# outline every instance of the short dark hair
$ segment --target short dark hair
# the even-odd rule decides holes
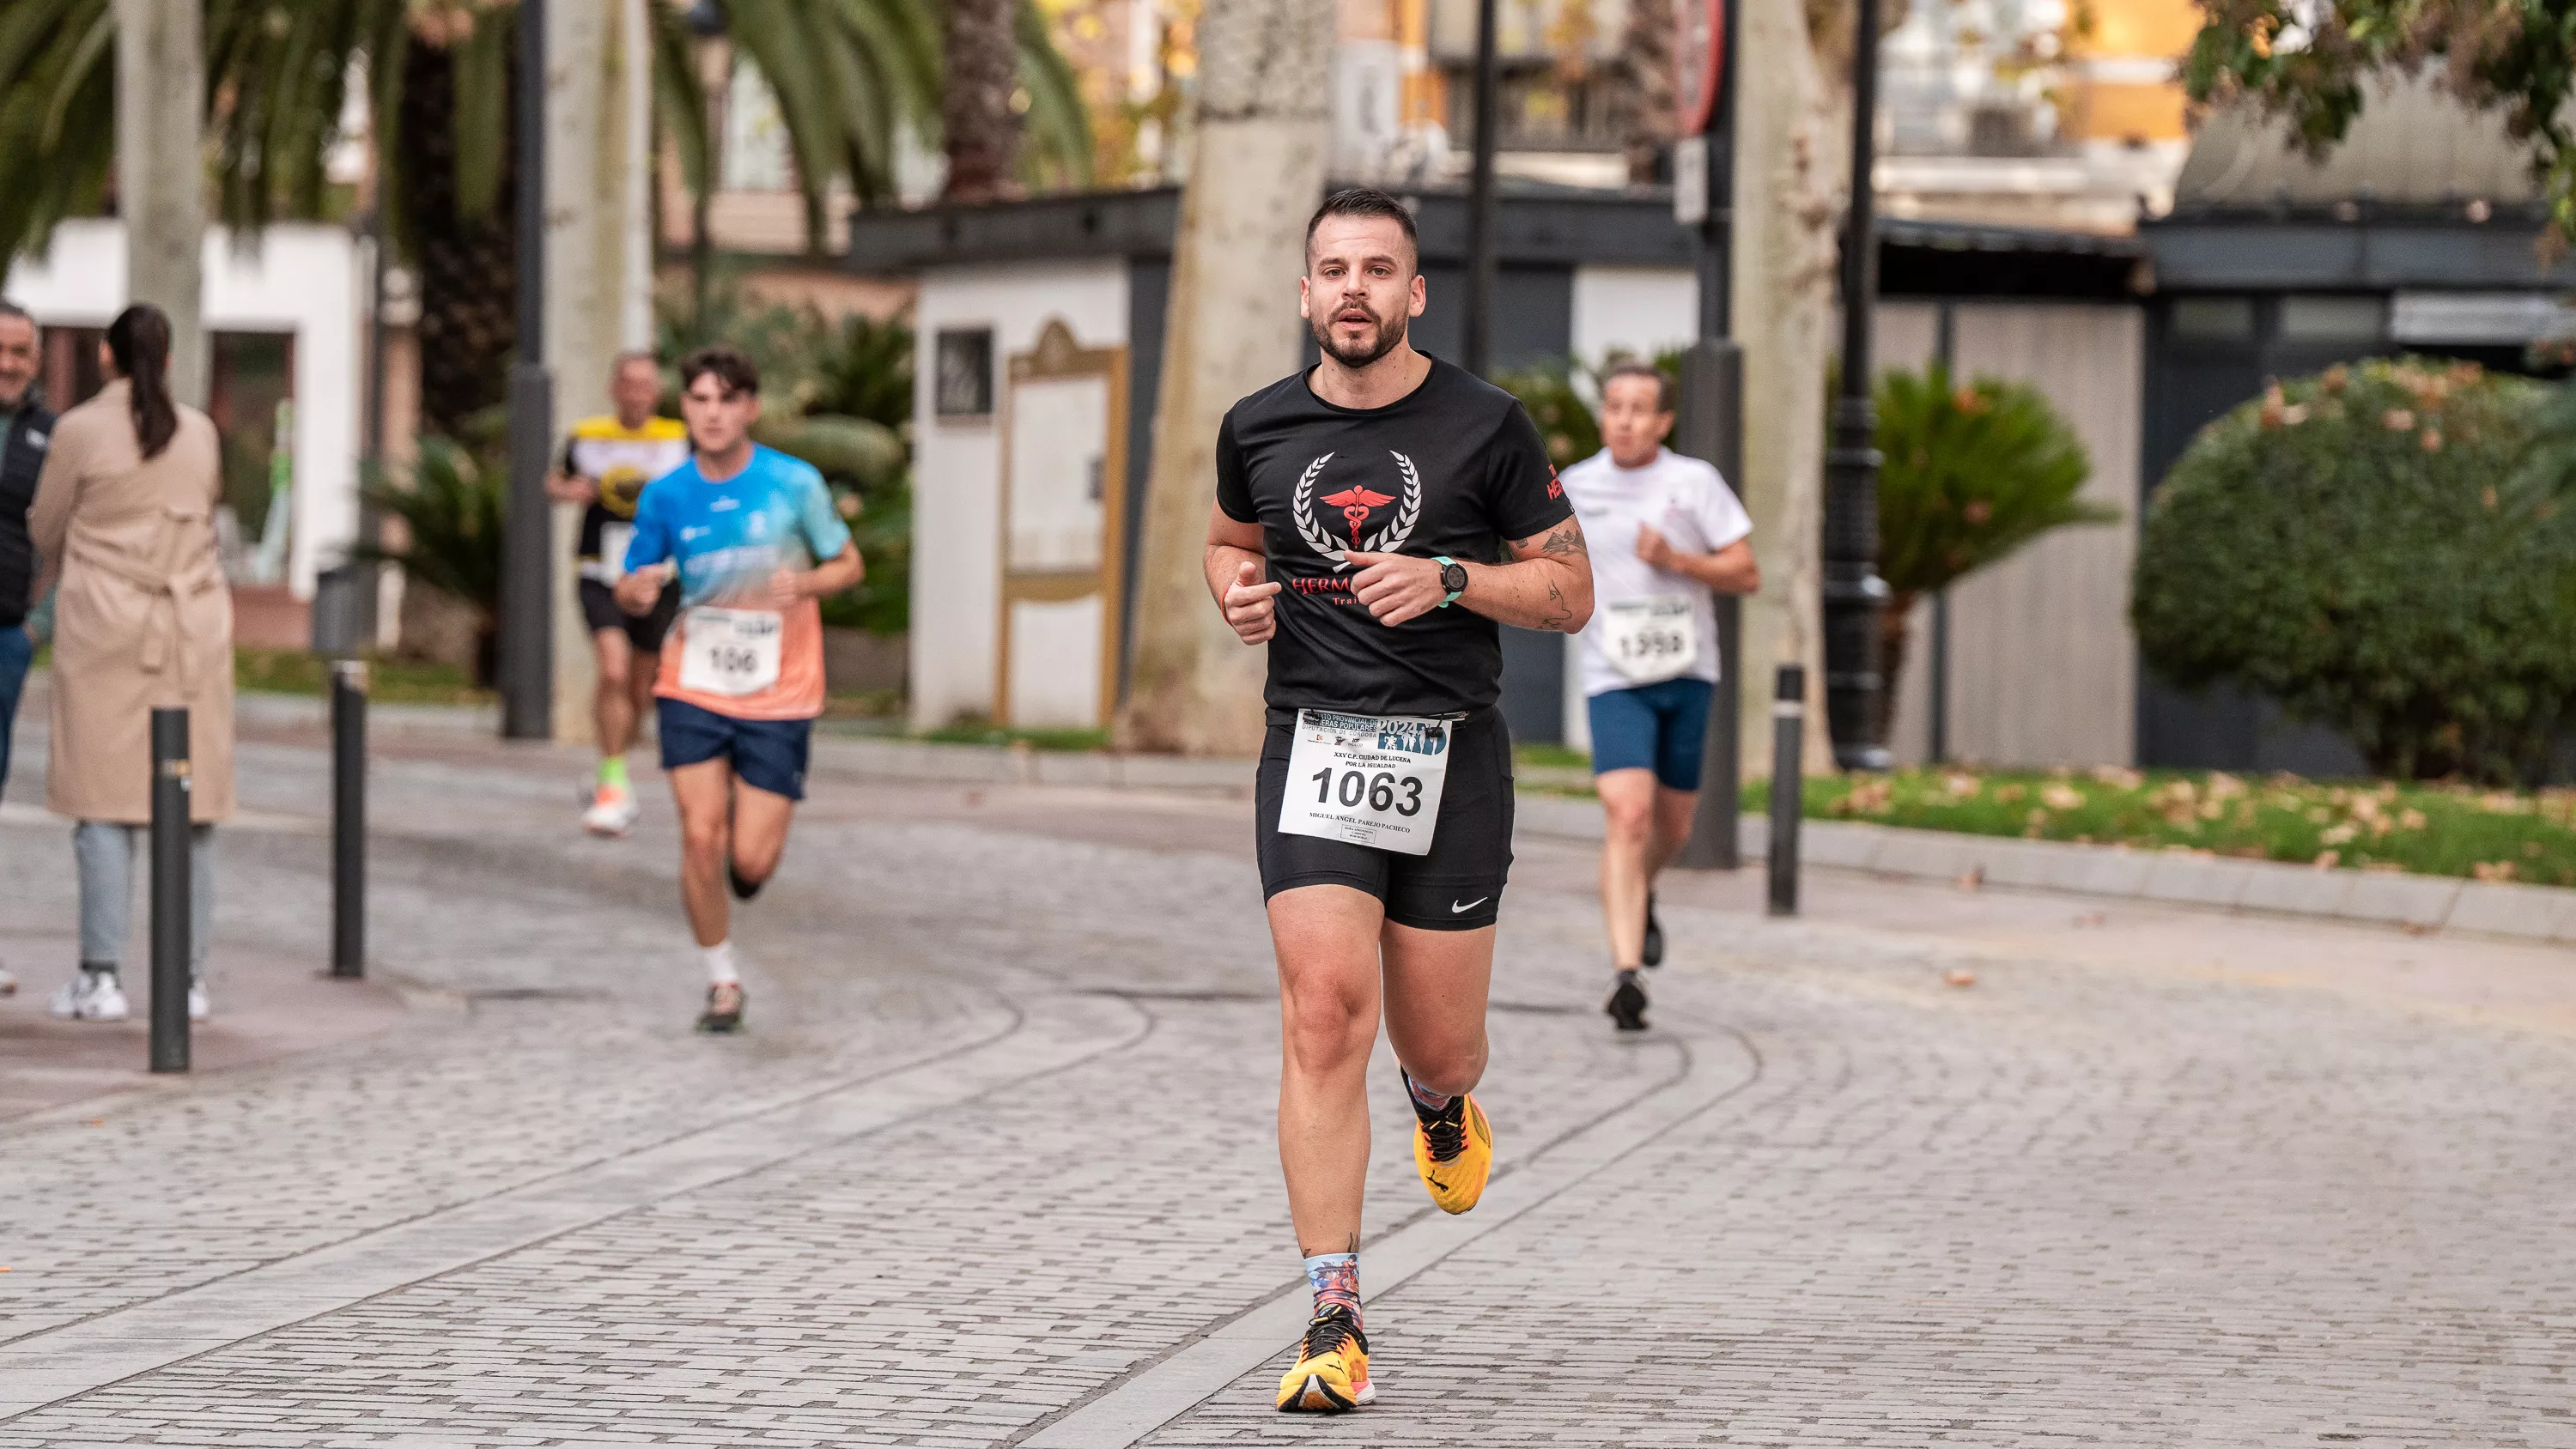
[[[1616,362],[1601,374],[1599,383],[1605,402],[1610,383],[1621,378],[1634,377],[1652,379],[1657,385],[1657,413],[1672,413],[1675,409],[1675,388],[1672,376],[1653,363],[1631,358]]]
[[[653,368],[658,374],[660,365],[657,353],[651,348],[629,348],[619,352],[612,361],[611,370],[612,379],[629,366],[639,364]]]
[[[696,349],[683,357],[679,368],[683,391],[689,389],[700,376],[714,375],[729,395],[739,393],[756,396],[761,392],[758,368],[743,351],[729,344],[717,343]]]
[[[1306,246],[1310,259],[1315,232],[1324,220],[1333,216],[1381,217],[1395,220],[1407,243],[1415,251],[1414,266],[1419,271],[1419,240],[1414,218],[1404,203],[1388,193],[1372,187],[1349,187],[1330,193],[1311,217],[1306,230]]]

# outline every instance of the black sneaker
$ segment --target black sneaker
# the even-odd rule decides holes
[[[1657,914],[1655,896],[1650,892],[1647,900],[1641,956],[1642,964],[1647,967],[1659,967],[1663,960],[1665,951],[1664,933]]]
[[[746,993],[738,983],[726,983],[709,986],[705,1007],[695,1024],[698,1031],[713,1033],[731,1033],[741,1029],[747,1000]]]
[[[726,871],[731,892],[736,899],[747,902],[757,896],[765,884],[765,880],[760,881],[750,880],[741,875],[728,856],[726,864]]]
[[[1648,997],[1638,983],[1635,971],[1622,971],[1618,983],[1605,1006],[1605,1012],[1613,1018],[1618,1030],[1625,1032],[1642,1031],[1647,1025],[1644,1015]]]

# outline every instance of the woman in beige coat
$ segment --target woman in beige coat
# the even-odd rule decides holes
[[[150,817],[150,713],[157,707],[186,707],[190,725],[192,852],[192,1020],[209,1014],[202,978],[210,931],[212,825],[233,809],[232,617],[211,521],[221,486],[218,434],[204,413],[174,403],[167,389],[170,322],[155,306],[137,304],[118,316],[108,330],[101,361],[112,379],[96,397],[60,417],[29,513],[29,530],[49,580],[58,580],[52,663],[48,809],[73,820],[81,906],[81,972],[52,999],[54,1015],[83,1020],[120,1020],[129,1012],[117,975],[128,937],[135,849]]]

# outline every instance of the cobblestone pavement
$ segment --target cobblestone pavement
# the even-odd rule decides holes
[[[777,884],[742,916],[754,1031],[727,1041],[686,1031],[699,985],[671,891],[675,840],[664,801],[626,843],[572,834],[569,756],[458,744],[389,751],[376,776],[374,968],[413,1008],[382,1035],[28,1118],[0,1136],[0,1444],[306,1445],[1303,1443],[2575,1445],[2576,1269],[2576,979],[2543,951],[2137,911],[2110,933],[1994,924],[2073,910],[1820,878],[1820,917],[1776,923],[1746,912],[1736,885],[1675,885],[1653,1034],[1623,1042],[1597,1014],[1599,945],[1580,850],[1527,841],[1504,925],[1489,1102],[1506,1166],[1483,1210],[1454,1221],[1429,1213],[1402,1146],[1410,1117],[1382,1060],[1366,1282],[1381,1402],[1330,1424],[1269,1411],[1298,1275],[1271,1141],[1276,1013],[1241,801],[1061,791],[936,789],[820,777]],[[309,832],[239,830],[221,855],[218,953],[323,952],[326,842]],[[72,891],[59,830],[0,820],[0,933],[60,932]],[[245,797],[280,817],[319,813],[321,760],[301,744],[247,743]]]

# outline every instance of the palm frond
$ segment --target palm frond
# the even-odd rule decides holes
[[[1085,186],[1093,180],[1094,153],[1088,114],[1077,77],[1067,57],[1054,45],[1045,17],[1033,0],[1019,0],[1015,20],[1020,79],[1032,102],[1026,114],[1022,166],[1053,170],[1064,185]]]

